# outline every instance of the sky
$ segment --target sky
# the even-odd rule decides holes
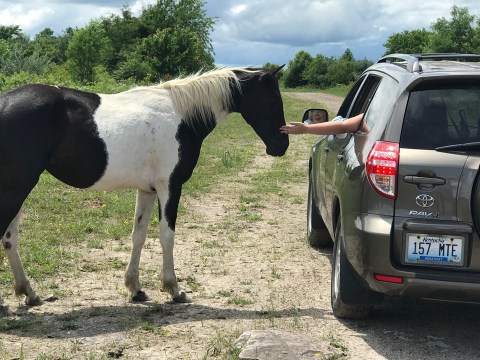
[[[391,35],[407,30],[424,29],[429,30],[432,23],[442,17],[449,19],[452,6],[467,7],[471,15],[480,16],[480,1],[476,0],[420,0],[234,0],[204,0],[207,17],[217,17],[211,36],[216,66],[260,66],[266,63],[288,64],[299,50],[306,50],[313,56],[320,54],[329,57],[339,57],[349,48],[356,59],[366,59],[374,61],[382,56],[385,51],[384,44]],[[129,6],[137,16],[142,8],[156,2],[156,0],[24,0],[8,1],[0,0],[0,25],[19,25],[24,32],[31,36],[48,27],[52,29],[56,35],[61,35],[67,27],[83,27],[91,20],[114,13],[119,13],[123,6]]]

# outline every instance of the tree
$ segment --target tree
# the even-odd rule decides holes
[[[342,61],[352,62],[355,61],[354,58],[353,54],[351,50],[347,48],[340,58],[339,60]]]
[[[333,62],[329,68],[329,75],[331,78],[331,85],[335,85],[340,84],[347,85],[354,81],[357,77],[355,63],[356,63],[351,50],[347,48],[338,61]]]
[[[17,37],[21,36],[22,32],[19,26],[17,25],[6,26],[0,25],[0,40],[9,40],[14,39]]]
[[[158,76],[151,76],[154,72],[151,68],[150,64],[145,61],[141,51],[141,45],[138,46],[139,49],[132,52],[125,60],[118,64],[117,68],[115,69],[114,74],[117,79],[130,79],[136,81],[147,81],[150,79],[154,79],[151,81],[158,81]]]
[[[458,7],[454,5],[451,11],[451,21],[448,20],[443,17],[439,19],[431,25],[432,30],[432,34],[430,38],[429,47],[432,52],[451,52],[468,53],[472,51],[472,40],[474,37],[475,31],[473,27],[475,16],[470,14],[467,7]]]
[[[306,76],[306,71],[312,61],[312,56],[307,52],[301,49],[295,56],[293,60],[289,62],[288,68],[285,75],[285,86],[290,87],[296,87],[306,85],[308,82]]]
[[[328,74],[331,65],[335,60],[332,58],[328,58],[321,54],[317,54],[312,60],[304,71],[304,75],[307,80],[309,84],[319,88],[325,88],[331,86],[331,80]]]
[[[355,74],[354,61],[348,61],[343,59],[339,59],[331,64],[329,68],[328,76],[329,82],[329,86],[333,86],[339,84],[347,85],[351,83],[355,80]]]
[[[386,49],[385,55],[393,53],[423,53],[427,52],[446,53],[454,52],[463,53],[478,52],[480,49],[480,20],[475,25],[476,16],[470,14],[468,8],[464,7],[459,7],[454,5],[451,10],[451,20],[440,18],[431,24],[431,32],[423,29],[408,31],[391,35],[384,45]]]
[[[86,27],[75,32],[70,41],[67,50],[67,59],[73,77],[78,81],[82,83],[92,83],[94,80],[94,70],[95,66],[104,64],[106,58],[111,49],[110,42],[105,33],[99,21],[91,21]]]
[[[354,67],[354,78],[356,79],[360,77],[361,73],[373,64],[373,62],[365,58],[362,60],[355,60]]]
[[[65,56],[61,52],[60,44],[59,43],[60,39],[54,36],[54,31],[47,27],[40,32],[36,34],[32,43],[33,48],[35,52],[44,57],[48,59],[55,64],[59,64],[65,61]]]
[[[471,41],[472,47],[472,53],[476,53],[476,54],[480,53],[480,18],[477,18],[476,27],[475,27],[473,36]]]
[[[141,55],[150,65],[153,72],[150,76],[167,78],[184,73],[195,72],[202,69],[207,69],[213,67],[213,48],[209,35],[213,28],[216,19],[207,17],[204,8],[205,2],[197,0],[158,0],[157,3],[146,8],[139,18],[140,23],[139,29],[149,34],[143,39],[140,47]]]
[[[57,37],[58,43],[58,55],[60,56],[59,61],[59,63],[66,63],[67,59],[67,55],[66,55],[69,43],[74,34],[76,30],[71,27],[69,27],[64,30],[63,31],[62,35],[61,35]]]
[[[383,45],[386,49],[384,55],[392,54],[397,53],[412,54],[421,53],[425,52],[428,47],[430,40],[431,32],[423,29],[409,31],[405,30],[403,32],[391,35]]]
[[[133,16],[129,7],[123,7],[120,15],[113,14],[108,17],[101,19],[101,23],[107,37],[109,38],[112,50],[106,60],[106,64],[109,69],[113,70],[118,68],[120,63],[124,62],[135,50],[142,36],[140,29],[140,23],[139,19]],[[143,36],[147,36],[147,34],[143,34]]]
[[[11,75],[22,72],[25,72],[33,74],[42,74],[50,64],[49,58],[35,49],[27,35],[20,32],[12,31],[11,34],[15,33],[15,35],[9,36],[9,40],[1,39],[0,42],[0,72],[6,75]],[[11,29],[18,29],[16,26]]]
[[[214,18],[207,17],[204,8],[205,2],[197,0],[158,0],[155,4],[145,7],[138,18],[133,17],[129,8],[123,8],[121,16],[113,15],[102,20],[102,25],[113,47],[111,55],[107,61],[107,65],[120,79],[133,78],[137,80],[157,81],[161,78],[169,78],[179,75],[213,67],[213,49],[209,35],[213,30]]]
[[[203,45],[197,34],[187,29],[165,28],[167,29],[158,30],[155,34],[144,39],[141,46],[142,59],[147,64],[152,71],[150,81],[158,81],[160,77],[166,79],[174,77],[178,75],[196,72],[203,68],[210,68],[213,63],[213,57],[204,51]]]
[[[23,34],[19,26],[0,26],[0,71],[11,73],[21,69],[29,68],[36,72],[40,71],[50,64],[62,65],[66,63],[75,80],[82,83],[92,83],[95,79],[95,74],[114,75],[118,79],[132,78],[138,81],[154,81],[214,67],[213,48],[210,37],[216,18],[206,17],[205,2],[200,0],[158,0],[155,4],[145,7],[139,17],[134,17],[129,7],[124,7],[119,15],[112,15],[92,21],[85,27],[80,29],[67,28],[61,36],[56,37],[49,27],[39,32],[32,41]]]

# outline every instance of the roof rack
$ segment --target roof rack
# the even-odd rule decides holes
[[[420,60],[445,60],[468,61],[480,61],[480,54],[471,54],[449,53],[426,53],[424,54],[391,54],[383,57],[376,62],[379,63],[384,63],[388,62],[393,63],[398,62],[397,59],[402,61],[397,65],[403,65],[403,62],[406,62],[406,69],[410,72],[421,72],[422,69],[419,63]]]
[[[480,61],[480,54],[471,54],[451,53],[425,53],[421,54],[413,54],[411,55],[421,60],[455,60],[459,61],[466,60],[475,60]]]
[[[390,54],[388,55],[383,57],[376,62],[379,63],[388,63],[386,62],[393,63],[398,62],[398,60],[401,60],[401,62],[406,62],[406,69],[410,72],[419,72],[421,71],[421,67],[419,63],[419,59],[416,57],[412,55],[406,54]]]

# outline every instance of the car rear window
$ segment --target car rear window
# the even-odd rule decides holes
[[[400,143],[401,147],[420,149],[434,149],[442,146],[467,143],[480,141],[480,82],[471,82],[455,83],[450,82],[446,83],[437,83],[425,84],[411,92],[409,98],[402,128]]]

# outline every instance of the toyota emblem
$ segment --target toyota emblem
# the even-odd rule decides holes
[[[425,208],[430,207],[434,204],[434,199],[432,196],[424,194],[423,194],[416,197],[416,204],[421,207]]]

